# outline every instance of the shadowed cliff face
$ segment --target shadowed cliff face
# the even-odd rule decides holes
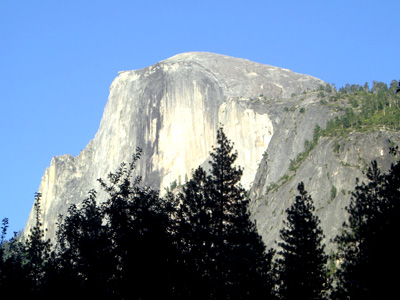
[[[371,161],[376,160],[383,171],[387,171],[394,160],[393,156],[388,153],[391,143],[399,144],[400,140],[398,133],[382,130],[365,133],[352,132],[343,137],[333,138],[321,137],[318,143],[294,171],[290,169],[290,160],[294,160],[298,154],[304,151],[304,144],[306,140],[312,140],[314,130],[310,127],[309,120],[317,121],[322,127],[326,121],[320,117],[329,116],[329,111],[324,111],[323,107],[308,105],[304,115],[299,114],[294,118],[289,111],[287,116],[283,116],[279,128],[275,133],[261,162],[250,192],[252,218],[256,220],[259,231],[268,247],[276,247],[279,240],[279,231],[287,217],[286,210],[290,207],[298,193],[297,186],[300,182],[304,182],[305,188],[314,201],[316,215],[320,218],[325,237],[324,241],[327,251],[332,250],[335,246],[332,241],[342,227],[348,216],[345,207],[350,203],[351,193],[355,189],[357,177],[362,181],[366,181],[364,174]],[[340,145],[340,151],[334,151],[336,143]],[[296,125],[290,123],[296,121]]]
[[[215,143],[217,129],[222,124],[227,135],[232,141],[239,155],[236,163],[244,168],[242,183],[246,188],[252,187],[257,172],[257,190],[253,186],[252,193],[259,198],[262,191],[262,181],[268,182],[284,173],[288,166],[287,158],[294,154],[309,136],[316,122],[322,124],[333,114],[327,109],[319,105],[313,93],[299,97],[290,96],[314,89],[325,82],[313,77],[294,73],[290,71],[245,60],[209,53],[184,53],[140,70],[121,72],[111,85],[109,97],[98,132],[83,151],[76,157],[66,155],[53,158],[43,177],[39,190],[42,194],[43,222],[49,237],[54,236],[58,214],[65,215],[69,205],[82,202],[90,188],[100,190],[97,178],[104,178],[118,167],[121,162],[129,162],[137,146],[143,149],[143,155],[138,166],[138,172],[143,178],[144,183],[162,191],[170,186],[173,181],[184,182],[185,178],[190,178],[192,170],[207,163],[210,151]],[[262,231],[266,234],[266,217],[261,206],[255,200],[253,210]],[[304,114],[291,115],[285,112],[284,107],[300,104],[307,108]],[[274,160],[275,165],[264,174],[265,162],[261,160],[268,147],[269,158]],[[28,219],[26,230],[32,226],[34,218],[33,211]],[[290,144],[281,142],[289,140]],[[294,136],[295,129],[299,134]]]

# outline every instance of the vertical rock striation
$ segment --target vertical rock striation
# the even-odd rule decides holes
[[[262,158],[270,143],[277,142],[276,133],[290,135],[291,128],[282,127],[283,106],[287,104],[278,99],[290,99],[292,94],[300,94],[304,91],[315,89],[325,82],[313,77],[295,73],[288,70],[249,61],[211,53],[194,52],[181,54],[140,70],[120,72],[118,77],[111,84],[109,97],[98,132],[83,151],[76,158],[69,155],[54,157],[44,175],[38,191],[42,194],[43,222],[49,236],[53,238],[58,214],[66,214],[69,205],[79,203],[85,198],[88,191],[93,188],[99,191],[98,178],[104,178],[118,167],[121,162],[128,162],[137,146],[143,149],[143,155],[138,166],[139,175],[143,177],[144,183],[162,191],[170,186],[173,181],[184,181],[197,166],[207,163],[210,151],[215,143],[217,129],[222,123],[228,137],[232,140],[239,155],[237,164],[244,168],[242,183],[247,189],[251,187],[260,164]],[[34,223],[33,210],[27,222],[25,234]],[[282,170],[269,171],[268,176],[279,176],[286,167],[284,161]],[[315,118],[319,113],[317,109],[304,117]],[[315,120],[309,124],[303,126],[314,126]],[[271,151],[284,151],[278,147]],[[286,117],[287,122],[296,122]],[[327,115],[320,115],[322,120]]]

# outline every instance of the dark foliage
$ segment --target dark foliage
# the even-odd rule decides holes
[[[34,226],[31,230],[26,242],[25,251],[25,260],[23,265],[30,287],[32,293],[40,293],[47,278],[47,267],[50,257],[50,251],[51,247],[50,240],[44,239],[44,232],[41,221],[41,208],[40,204],[41,194],[37,193],[35,197],[34,207],[35,211],[36,221]]]
[[[308,195],[304,188],[302,181],[298,186],[298,190],[300,195],[296,196],[295,201],[287,211],[287,221],[284,223],[285,227],[279,232],[282,240],[279,244],[282,250],[279,252],[280,257],[277,261],[277,284],[278,288],[277,293],[279,299],[325,299],[329,284],[327,276],[326,267],[327,257],[324,252],[324,247],[322,240],[324,236],[322,230],[319,226],[320,221],[314,214],[314,208],[312,198]]]
[[[213,148],[210,173],[209,175],[200,167],[194,172],[193,177],[183,189],[183,193],[180,196],[180,208],[178,218],[179,228],[177,232],[179,243],[179,247],[185,255],[185,260],[189,269],[194,271],[196,278],[194,290],[200,299],[244,299],[263,298],[268,299],[271,291],[269,273],[273,251],[266,253],[264,244],[256,229],[255,225],[250,219],[248,208],[248,200],[245,196],[245,191],[239,184],[242,173],[242,169],[232,166],[238,155],[232,152],[233,147],[221,128],[217,135],[217,147]]]
[[[57,248],[55,263],[55,276],[57,280],[53,280],[53,286],[60,288],[65,289],[66,293],[72,296],[77,295],[104,295],[108,294],[109,280],[112,276],[112,267],[114,260],[110,253],[110,243],[103,222],[103,209],[96,204],[96,192],[90,191],[88,197],[83,202],[80,208],[73,204],[69,209],[67,217],[63,220],[60,216],[60,221],[57,234]]]
[[[238,155],[232,152],[232,147],[221,129],[218,133],[218,147],[213,150],[211,164],[212,168],[210,176],[200,168],[194,173],[193,178],[183,188],[182,195],[176,196],[169,193],[165,199],[160,198],[158,192],[141,185],[141,177],[132,177],[137,161],[140,157],[140,150],[135,154],[130,165],[122,164],[118,170],[108,176],[108,182],[99,180],[103,189],[108,195],[107,200],[100,205],[96,204],[96,194],[93,190],[79,208],[75,205],[71,206],[67,217],[60,219],[56,252],[49,271],[53,273],[51,284],[52,289],[65,289],[70,296],[79,295],[105,297],[119,299],[154,299],[162,297],[172,297],[176,299],[245,299],[268,296],[270,292],[269,273],[273,252],[266,253],[264,245],[256,230],[255,224],[250,221],[244,189],[238,184],[243,170],[231,166]]]
[[[172,296],[173,292],[173,287],[171,283],[171,273],[175,270],[174,261],[176,254],[173,250],[169,229],[169,221],[167,211],[163,208],[164,203],[160,198],[157,192],[148,187],[140,185],[141,178],[137,177],[132,180],[132,173],[135,168],[135,164],[141,155],[139,150],[134,157],[132,162],[127,169],[123,164],[118,172],[109,177],[110,185],[101,181],[103,188],[109,193],[109,198],[104,204],[104,214],[107,221],[106,228],[108,238],[111,243],[109,252],[115,261],[115,267],[113,277],[114,293],[118,298],[153,299]],[[157,288],[153,288],[156,283]]]
[[[173,266],[176,254],[173,249],[169,231],[169,222],[167,211],[163,206],[164,202],[159,197],[158,192],[141,185],[141,177],[131,177],[141,153],[139,148],[129,165],[121,164],[120,168],[114,173],[109,174],[108,182],[99,179],[102,187],[108,196],[107,200],[100,205],[96,204],[96,193],[91,191],[79,210],[75,205],[71,206],[68,217],[60,224],[58,234],[58,270],[59,282],[65,283],[76,288],[75,294],[91,296],[96,295],[101,298],[124,299],[152,299],[173,294],[173,287],[170,274],[177,269]]]
[[[393,164],[387,174],[383,174],[378,167],[375,160],[368,169],[366,175],[369,181],[368,183],[359,183],[353,192],[350,205],[346,208],[349,215],[349,221],[344,224],[343,231],[336,239],[339,248],[338,257],[341,264],[337,274],[338,286],[335,292],[336,297],[342,299],[346,297],[353,299],[390,299],[397,291],[395,272],[399,269],[397,238],[400,225],[400,163]],[[396,149],[392,149],[391,153],[397,153]]]
[[[5,240],[9,220],[4,218],[0,230],[0,292],[20,298],[35,296],[42,299],[49,299],[59,295],[66,297],[108,299],[271,299],[275,296],[280,299],[325,299],[331,286],[326,267],[327,258],[322,243],[323,235],[318,219],[314,214],[314,206],[302,183],[298,187],[299,193],[293,205],[287,210],[288,218],[281,232],[281,250],[272,271],[273,250],[267,250],[248,211],[249,200],[239,183],[243,169],[233,166],[237,155],[221,128],[217,133],[217,146],[212,150],[209,173],[199,167],[176,195],[169,192],[163,199],[155,189],[142,185],[140,177],[133,177],[141,152],[139,148],[129,165],[122,164],[116,172],[109,174],[108,180],[99,180],[106,197],[106,201],[98,201],[97,193],[92,189],[83,203],[70,207],[65,217],[60,216],[55,244],[51,245],[45,238],[41,217],[40,194],[36,194],[34,207],[36,215],[35,223],[25,241],[17,233],[9,240]],[[397,256],[397,235],[399,227],[400,163],[393,164],[387,174],[383,174],[374,161],[367,173],[368,183],[357,184],[347,211],[350,219],[344,225],[342,233],[337,237],[339,269],[335,274],[335,286],[331,299],[386,299],[396,292],[396,277],[392,274],[400,268]],[[322,131],[317,127],[307,149],[312,147]],[[391,148],[391,154],[396,155],[399,148]]]
[[[42,296],[47,287],[48,269],[50,258],[50,250],[51,246],[50,241],[44,239],[44,230],[42,230],[40,200],[41,196],[38,192],[35,196],[34,208],[36,215],[35,224],[32,228],[26,241],[22,242],[19,236],[15,233],[13,238],[9,241],[5,241],[5,237],[8,225],[8,219],[3,219],[0,253],[1,253],[0,262],[0,291],[6,294],[11,294],[18,298],[30,296]]]

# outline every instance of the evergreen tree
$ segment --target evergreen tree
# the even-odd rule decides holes
[[[25,252],[26,258],[23,267],[30,283],[31,291],[34,294],[40,294],[45,285],[46,273],[51,251],[51,244],[49,239],[44,239],[44,229],[42,228],[43,224],[41,222],[41,208],[40,203],[41,197],[41,193],[36,193],[34,205],[35,213],[35,224],[32,228],[28,236],[28,238],[25,244]]]
[[[4,262],[5,250],[6,237],[8,225],[8,219],[6,218],[5,217],[2,221],[1,231],[0,236],[0,292],[3,288],[4,280],[7,275],[8,274],[5,274]]]
[[[5,240],[8,223],[8,219],[4,219],[2,223],[0,238],[0,291],[6,295],[12,295],[18,298],[22,298],[30,296],[37,296],[44,299],[45,291],[47,287],[47,280],[49,276],[49,266],[52,254],[50,240],[45,240],[41,220],[41,209],[40,205],[41,193],[35,195],[34,209],[35,213],[35,224],[31,229],[27,239],[22,241],[22,236],[14,232],[14,237],[7,241]]]
[[[304,188],[302,181],[298,186],[298,190],[300,195],[296,196],[295,201],[287,210],[287,221],[284,222],[285,227],[280,231],[280,236],[282,240],[279,244],[281,251],[279,252],[280,257],[277,261],[277,280],[278,289],[277,293],[279,299],[325,299],[328,285],[327,271],[326,270],[327,257],[324,252],[324,247],[322,240],[324,236],[322,230],[319,226],[320,220],[313,214],[315,210],[311,196],[308,195]]]
[[[168,202],[160,198],[157,191],[141,185],[141,178],[132,176],[142,151],[138,149],[129,165],[122,163],[117,171],[108,175],[108,181],[98,179],[107,196],[107,200],[100,205],[96,203],[96,191],[89,191],[89,196],[82,204],[79,209],[75,204],[70,207],[68,216],[60,221],[58,233],[58,249],[56,273],[58,280],[52,284],[60,287],[67,286],[67,293],[74,295],[116,299],[156,299],[162,297],[169,297],[175,293],[177,281],[174,276],[179,272],[175,267],[178,255],[170,236],[169,214],[171,209]]]
[[[343,225],[343,232],[335,238],[338,245],[338,259],[341,263],[337,275],[337,287],[334,294],[337,298],[366,299],[390,299],[397,291],[396,278],[394,274],[400,267],[397,250],[397,241],[398,231],[400,227],[400,163],[393,164],[387,174],[383,174],[378,167],[375,160],[366,172],[368,183],[358,183],[354,190],[350,204],[346,209],[349,214],[349,220]],[[397,151],[392,149],[395,154]]]
[[[113,274],[112,270],[115,264],[115,260],[110,253],[110,242],[105,230],[102,208],[96,204],[96,192],[91,190],[79,209],[76,205],[71,205],[68,211],[68,215],[64,219],[60,217],[57,234],[57,253],[55,270],[56,274],[51,283],[54,290],[59,289],[64,289],[66,294],[73,295],[90,296],[104,296],[110,294],[109,285],[109,280]]]
[[[23,267],[26,262],[26,251],[25,244],[21,240],[21,236],[14,232],[14,236],[10,240],[3,243],[3,260],[1,268],[1,274],[0,291],[5,295],[13,295],[14,297],[23,298],[28,296],[32,294],[31,283],[27,275],[26,269]]]
[[[209,176],[200,166],[195,172],[192,179],[185,186],[181,195],[181,204],[179,221],[181,230],[178,232],[180,244],[186,256],[186,260],[199,275],[200,282],[204,286],[200,290],[202,299],[248,299],[269,296],[270,289],[269,272],[273,251],[266,253],[264,244],[257,232],[255,224],[251,221],[248,210],[248,200],[245,195],[245,191],[239,184],[242,173],[242,169],[232,166],[237,157],[237,152],[232,153],[233,147],[221,128],[217,133],[217,142],[218,146],[213,148],[210,172]]]
[[[180,297],[190,299],[204,299],[208,298],[211,292],[209,287],[212,285],[210,277],[210,268],[215,260],[213,248],[216,243],[215,221],[212,217],[212,202],[209,196],[208,187],[208,183],[210,179],[202,168],[198,168],[194,172],[191,179],[185,185],[181,194],[179,194],[177,200],[172,200],[171,203],[176,203],[175,212],[175,216],[172,218],[174,231],[175,243],[181,255],[178,259],[178,263],[184,271],[180,279],[180,284],[178,293]],[[174,197],[171,193],[169,197]]]
[[[173,279],[171,275],[174,271],[174,259],[175,255],[170,238],[168,213],[165,209],[164,204],[158,192],[146,186],[141,186],[141,176],[133,177],[133,173],[136,167],[136,163],[142,152],[138,149],[129,165],[122,164],[118,171],[109,175],[109,183],[100,180],[102,187],[108,194],[108,198],[103,206],[107,235],[111,243],[110,252],[115,259],[115,265],[112,284],[113,294],[119,299],[156,299],[162,297],[170,297],[174,292],[172,284]]]

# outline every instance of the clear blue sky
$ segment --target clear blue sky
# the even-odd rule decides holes
[[[9,233],[24,227],[42,176],[53,156],[65,154],[77,155],[94,136],[98,128],[107,99],[110,85],[118,71],[144,68],[179,53],[190,51],[207,51],[251,60],[314,76],[340,87],[347,83],[362,84],[375,80],[389,83],[393,79],[400,79],[400,0],[354,1],[350,0],[256,1],[251,0],[153,1],[97,1],[74,0],[62,1],[0,0],[0,86],[1,90],[0,147],[0,218],[9,217]]]

